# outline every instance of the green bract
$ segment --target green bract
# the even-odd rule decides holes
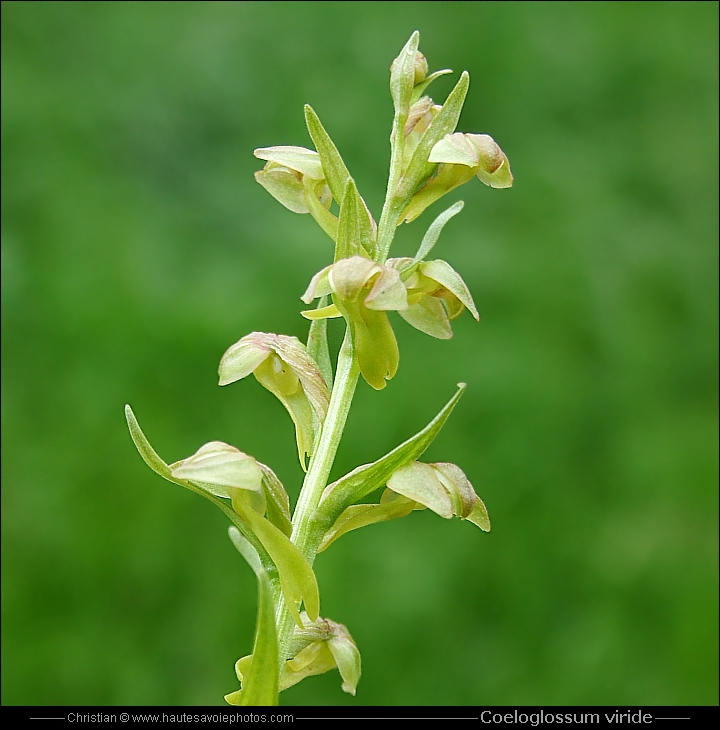
[[[362,672],[358,647],[345,626],[320,616],[320,594],[313,566],[315,557],[343,535],[369,525],[396,519],[426,508],[447,519],[455,516],[490,531],[486,507],[459,466],[445,462],[423,463],[418,460],[437,437],[466,387],[463,383],[425,427],[371,463],[362,464],[330,483],[331,471],[360,375],[376,390],[382,390],[398,370],[399,347],[387,313],[394,311],[417,330],[441,340],[452,337],[451,324],[466,308],[476,320],[480,318],[466,282],[444,259],[428,259],[447,223],[464,208],[459,200],[436,217],[420,240],[415,257],[388,258],[398,224],[411,221],[436,200],[474,176],[492,188],[510,187],[513,181],[507,157],[490,136],[455,132],[469,87],[469,75],[464,71],[442,105],[424,94],[431,83],[450,70],[430,72],[415,31],[391,65],[390,89],[394,110],[387,194],[379,218],[374,218],[340,152],[314,110],[305,105],[305,123],[316,150],[290,145],[258,148],[253,154],[266,163],[255,175],[255,180],[289,211],[311,215],[335,245],[324,266],[312,278],[301,300],[308,304],[319,298],[318,307],[300,312],[311,322],[306,345],[295,336],[251,331],[227,349],[217,368],[221,387],[252,375],[280,400],[294,424],[299,461],[305,473],[294,510],[283,485],[270,467],[223,441],[208,441],[193,454],[169,465],[152,449],[129,406],[125,410],[131,437],[146,464],[163,478],[202,496],[219,508],[230,521],[229,538],[256,575],[258,592],[257,622],[252,651],[235,662],[240,688],[224,697],[230,705],[276,705],[279,692],[308,677],[338,668],[343,691],[354,695]],[[344,338],[334,363],[326,334],[328,318],[344,319]]]

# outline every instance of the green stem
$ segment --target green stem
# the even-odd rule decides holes
[[[312,566],[319,545],[324,535],[324,529],[314,521],[316,511],[327,482],[342,435],[359,376],[359,370],[350,332],[348,327],[339,355],[334,384],[327,415],[325,419],[318,445],[314,451],[293,516],[293,529],[291,540]],[[282,594],[277,593],[276,625],[278,629],[278,641],[281,661],[285,661],[287,648],[292,638],[294,623],[285,604]]]
[[[378,262],[382,264],[386,261],[402,209],[396,197],[396,193],[402,172],[404,129],[407,118],[396,115],[393,124],[393,130],[391,136],[391,155],[390,168],[386,196],[379,223],[376,248],[378,257]]]
[[[291,540],[312,566],[319,545],[328,526],[321,524],[315,519],[318,506],[325,488],[344,429],[347,417],[360,373],[349,326],[347,328],[339,356],[329,407],[318,443],[313,453],[294,513]],[[398,222],[408,201],[397,198],[397,192],[402,173],[404,131],[407,115],[395,114],[391,139],[391,161],[386,195],[378,227],[376,251],[378,263],[386,262]],[[276,607],[276,623],[281,666],[289,654],[289,650],[293,637],[294,621],[288,610],[278,581],[274,582],[274,592]]]

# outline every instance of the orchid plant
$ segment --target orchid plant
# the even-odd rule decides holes
[[[461,201],[450,206],[428,226],[414,258],[388,258],[397,226],[415,219],[441,196],[475,176],[491,188],[509,188],[513,181],[507,157],[489,135],[455,132],[469,85],[469,74],[464,71],[442,106],[425,94],[430,84],[450,70],[428,73],[428,63],[418,49],[419,33],[414,32],[390,68],[390,89],[394,105],[389,178],[384,206],[376,223],[334,143],[311,107],[304,107],[307,127],[315,149],[292,146],[261,147],[253,153],[266,164],[255,175],[256,181],[290,212],[311,215],[334,244],[334,260],[312,277],[301,299],[308,306],[318,299],[317,307],[300,312],[311,323],[306,344],[294,336],[252,332],[231,346],[219,361],[219,385],[230,385],[251,375],[280,400],[294,423],[299,461],[306,475],[293,511],[286,490],[271,468],[227,443],[212,440],[186,458],[167,465],[150,446],[129,406],[125,411],[132,439],[145,462],[159,475],[210,500],[230,518],[229,538],[256,574],[259,596],[253,652],[237,660],[235,670],[241,686],[224,697],[232,705],[277,705],[279,692],[310,676],[338,668],[344,691],[354,695],[361,673],[360,652],[346,627],[320,615],[319,588],[312,568],[316,556],[344,534],[378,522],[403,517],[426,507],[446,519],[457,516],[489,532],[491,524],[484,504],[459,466],[449,463],[422,463],[419,459],[441,429],[463,392],[464,383],[425,428],[371,464],[363,464],[330,484],[328,479],[360,375],[376,390],[382,390],[398,370],[399,352],[389,313],[396,312],[415,329],[440,340],[452,337],[451,323],[466,309],[479,320],[473,299],[461,276],[445,260],[428,258],[446,223],[464,207]],[[327,318],[344,318],[346,332],[334,367],[328,350]],[[381,489],[379,500],[365,501]]]

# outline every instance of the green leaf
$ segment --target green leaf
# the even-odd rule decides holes
[[[306,126],[320,156],[324,174],[333,196],[338,203],[342,201],[346,183],[351,176],[338,151],[312,107],[306,104],[305,109]]]
[[[236,528],[231,526],[229,530],[230,539],[256,574],[258,583],[258,609],[252,658],[242,685],[242,689],[224,697],[230,704],[242,706],[276,706],[279,702],[278,680],[279,676],[279,657],[278,642],[274,616],[275,608],[269,576],[262,566],[259,556],[252,546],[240,533]]]
[[[344,190],[338,222],[337,241],[334,262],[357,255],[364,256],[372,256],[375,250],[375,239],[372,221],[368,210],[352,178],[348,178]]]
[[[435,165],[428,162],[430,152],[436,143],[446,135],[455,131],[469,86],[469,74],[464,71],[442,107],[423,136],[414,152],[407,169],[403,177],[398,195],[401,199],[410,198],[419,184],[431,174]]]
[[[307,344],[307,350],[310,355],[315,361],[329,389],[332,390],[333,380],[333,375],[332,364],[330,356],[327,335],[327,319],[313,319],[310,326]],[[327,295],[320,298],[316,309],[321,310],[329,305],[330,300]]]
[[[306,610],[312,621],[316,620],[319,614],[319,591],[315,574],[305,558],[282,531],[262,516],[238,502],[233,502],[234,507],[253,530],[277,568],[282,591],[285,597],[288,608],[298,626],[302,626],[297,604],[304,600]]]
[[[327,487],[320,502],[317,517],[318,525],[326,524],[326,532],[345,509],[380,487],[384,486],[395,471],[404,465],[415,460],[427,449],[439,432],[461,396],[466,386],[458,383],[458,390],[432,421],[422,430],[374,463],[360,466]]]
[[[436,243],[444,227],[448,221],[462,210],[464,205],[464,201],[458,201],[446,210],[437,216],[437,217],[429,227],[422,240],[421,244],[415,257],[413,263],[419,262],[425,259]]]

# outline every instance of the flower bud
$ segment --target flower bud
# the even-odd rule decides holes
[[[429,69],[426,57],[417,49],[414,54],[413,65],[413,85],[419,85],[426,77]],[[390,67],[391,75],[396,68],[398,59],[394,59]]]
[[[404,129],[405,138],[403,146],[403,157],[402,168],[403,172],[406,170],[419,143],[425,132],[439,112],[442,107],[433,103],[433,101],[430,97],[424,96],[411,106]]]

